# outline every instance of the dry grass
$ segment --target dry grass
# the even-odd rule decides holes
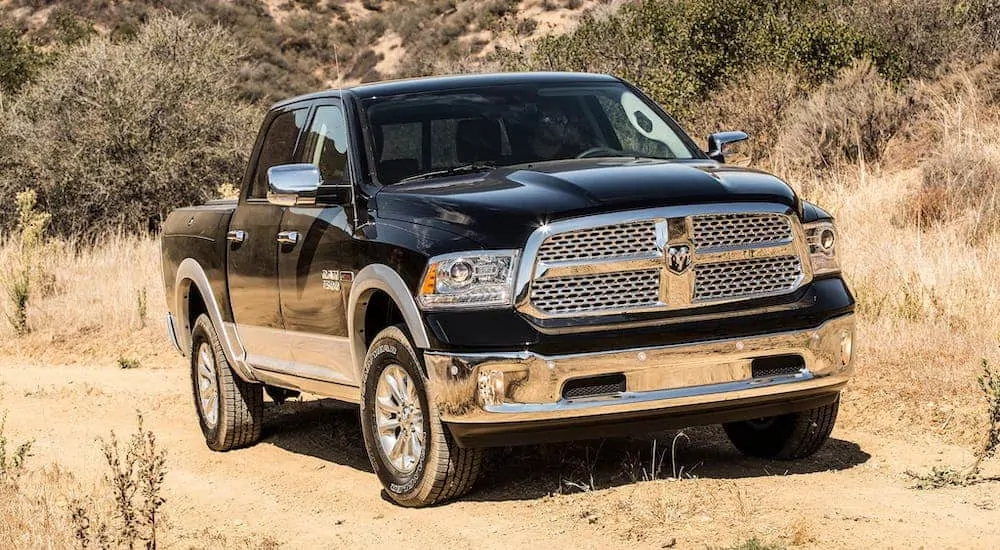
[[[923,183],[911,194],[903,212],[907,220],[926,226],[947,222],[963,223],[966,235],[971,241],[986,239],[1000,230],[1000,103],[996,82],[1000,72],[1000,57],[974,67],[954,69],[939,81],[922,84],[917,92],[918,101],[924,104],[925,114],[914,134],[931,136],[928,159],[923,163]]]
[[[948,440],[971,444],[976,441],[984,421],[976,380],[983,357],[995,363],[1000,356],[996,345],[1000,329],[1000,318],[986,313],[1000,308],[1000,274],[993,268],[1000,259],[1000,239],[995,235],[980,244],[970,244],[965,237],[965,218],[927,228],[912,223],[901,227],[893,222],[893,214],[901,210],[922,181],[919,169],[884,175],[845,174],[832,181],[804,181],[804,195],[836,213],[841,234],[840,249],[845,272],[859,303],[859,343],[856,378],[849,387],[843,403],[847,412],[842,418],[845,424],[896,434],[925,431],[944,435]]]
[[[141,416],[137,431],[120,446],[112,431],[110,441],[100,441],[106,460],[104,473],[88,471],[89,480],[80,479],[56,464],[35,468],[26,463],[17,477],[0,478],[0,548],[34,549],[123,548],[211,548],[267,550],[277,548],[278,543],[269,537],[230,537],[215,531],[189,532],[182,522],[171,522],[167,505],[161,512],[165,454],[157,447],[154,434],[143,429]],[[4,442],[4,432],[0,426],[0,442]]]
[[[31,332],[20,338],[8,323],[0,327],[0,344],[8,356],[42,362],[74,363],[100,359],[132,358],[144,363],[159,362],[173,352],[164,336],[163,321],[166,309],[160,266],[158,239],[110,235],[94,247],[59,241],[50,244],[52,252],[42,259],[41,269],[47,280],[45,285],[36,284],[27,306],[27,321]],[[0,246],[0,265],[6,265],[18,254],[13,242]],[[3,303],[4,311],[11,307],[9,303]],[[144,299],[145,317],[141,305]]]

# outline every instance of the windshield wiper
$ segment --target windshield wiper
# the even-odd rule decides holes
[[[402,183],[431,178],[479,172],[494,170],[496,167],[496,163],[486,162],[479,162],[445,169],[437,170],[409,176],[398,181],[397,183]]]

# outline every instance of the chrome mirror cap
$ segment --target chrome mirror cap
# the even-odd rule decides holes
[[[718,162],[725,162],[725,156],[730,153],[726,151],[726,145],[739,142],[745,141],[749,139],[749,135],[741,131],[725,131],[711,134],[707,137],[708,147],[708,156]]]
[[[322,182],[320,171],[315,165],[306,163],[297,163],[270,167],[267,172],[268,184],[267,199],[270,203],[281,206],[289,206],[312,205],[316,203],[317,191]]]

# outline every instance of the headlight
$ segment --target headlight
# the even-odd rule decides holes
[[[840,272],[840,268],[836,252],[837,234],[835,226],[830,220],[807,224],[804,226],[814,276]]]
[[[513,305],[514,277],[518,252],[514,250],[475,251],[442,255],[431,259],[424,274],[417,300],[424,309],[465,308],[497,308]]]

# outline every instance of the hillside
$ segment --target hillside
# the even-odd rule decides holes
[[[520,40],[525,41],[571,29],[584,10],[613,2],[609,0],[282,0],[205,0],[142,0],[124,3],[93,0],[2,0],[0,8],[4,23],[24,33],[32,43],[45,50],[81,40],[92,34],[121,38],[131,37],[144,22],[159,13],[183,14],[202,24],[218,24],[243,41],[248,65],[241,76],[241,86],[249,99],[276,98],[349,83],[435,73],[440,65],[452,67],[457,71],[482,61],[494,52],[496,44]]]

